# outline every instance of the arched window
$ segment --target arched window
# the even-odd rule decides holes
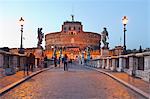
[[[66,30],[66,27],[64,27],[64,30]]]
[[[73,35],[73,32],[71,32],[71,35]]]
[[[82,28],[79,27],[78,29],[80,30]]]

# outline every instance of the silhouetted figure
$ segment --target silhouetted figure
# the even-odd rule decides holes
[[[55,56],[54,59],[54,66],[57,67],[57,56]]]
[[[68,57],[66,53],[64,56],[64,71],[66,71],[67,70],[68,72],[68,65],[67,67]]]
[[[58,58],[58,64],[60,68],[61,57]]]
[[[29,71],[30,61],[29,55],[27,55],[26,60],[26,64],[24,68],[24,74],[27,75],[25,74],[29,75]]]
[[[70,63],[72,64],[72,59],[70,59]]]
[[[44,68],[45,68],[49,67],[47,65],[47,59],[48,61],[47,56],[45,56],[44,59]]]
[[[30,53],[29,60],[30,71],[31,70],[33,73],[33,69],[35,64],[35,58],[34,54]]]
[[[62,63],[64,63],[64,57],[62,57]]]

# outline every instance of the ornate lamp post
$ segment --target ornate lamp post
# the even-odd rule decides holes
[[[124,43],[123,50],[123,54],[126,54],[126,36],[125,32],[128,31],[126,29],[126,25],[128,22],[127,16],[123,16],[122,22],[124,27]]]
[[[20,27],[21,25],[21,31],[20,29],[21,33],[21,42],[19,52],[20,54],[24,54],[23,41],[23,31],[24,19],[21,17],[19,21]]]

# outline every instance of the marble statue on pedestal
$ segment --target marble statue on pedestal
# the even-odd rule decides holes
[[[38,28],[38,35],[37,39],[38,37],[38,42],[37,46],[38,48],[42,48],[42,46],[41,45],[44,37],[44,33],[42,33],[42,28]]]
[[[43,62],[44,64],[44,54],[43,49],[41,45],[44,37],[44,33],[42,33],[42,28],[38,28],[38,32],[37,30],[38,35],[37,39],[38,39],[37,49],[35,51],[35,56],[38,60],[39,58],[39,66],[43,67],[44,66]]]
[[[102,48],[104,49],[108,49],[108,45],[109,43],[107,41],[108,38],[109,40],[107,28],[104,27],[104,29],[101,34],[101,35],[103,46]]]

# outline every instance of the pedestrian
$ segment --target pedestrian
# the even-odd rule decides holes
[[[64,57],[62,57],[62,63],[64,63]]]
[[[68,72],[68,65],[67,67],[68,57],[66,53],[64,56],[64,71],[66,71],[67,70]]]
[[[47,59],[48,61],[47,56],[45,56],[44,59],[44,68],[45,68],[49,67],[47,65]]]
[[[61,57],[58,58],[58,64],[60,68]]]
[[[54,59],[54,66],[57,67],[57,56],[55,56]]]
[[[33,73],[33,69],[35,64],[35,58],[34,54],[30,53],[29,60],[30,69]]]
[[[25,74],[29,75],[29,70],[30,62],[29,55],[27,55],[26,58],[26,63],[24,69],[24,74],[27,75]]]
[[[72,64],[72,59],[70,59],[70,63]]]

